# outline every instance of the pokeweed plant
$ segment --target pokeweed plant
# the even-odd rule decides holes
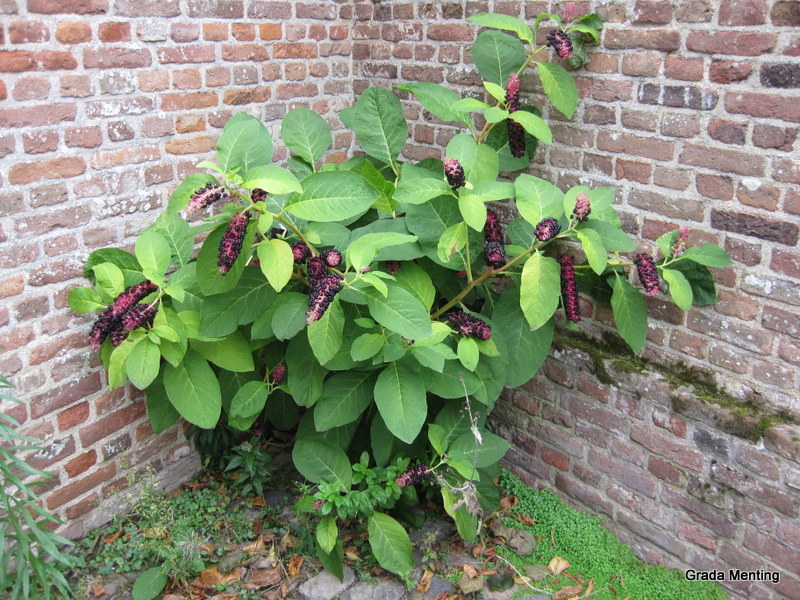
[[[621,229],[612,188],[576,186],[565,192],[543,179],[525,173],[538,142],[550,143],[553,135],[537,108],[521,102],[520,75],[535,68],[544,92],[556,109],[569,118],[577,110],[578,94],[572,75],[560,64],[543,59],[547,48],[576,68],[586,62],[585,44],[597,40],[602,22],[593,14],[564,25],[556,15],[540,14],[532,27],[518,18],[482,13],[469,18],[487,29],[476,38],[471,54],[491,103],[460,96],[444,86],[423,81],[398,85],[438,119],[465,127],[448,142],[443,161],[429,159],[413,164],[399,160],[409,134],[400,98],[390,89],[370,86],[339,118],[355,134],[364,154],[338,164],[323,162],[333,140],[325,119],[305,107],[291,110],[282,121],[279,135],[292,155],[286,168],[270,164],[274,145],[265,126],[243,112],[231,117],[217,143],[216,160],[198,164],[206,173],[189,175],[171,195],[164,214],[137,238],[133,254],[112,247],[91,253],[84,275],[95,285],[70,290],[69,305],[78,312],[102,311],[92,327],[89,344],[99,350],[112,388],[127,381],[146,392],[147,411],[155,431],[162,431],[182,417],[202,429],[222,423],[246,431],[260,418],[297,431],[292,454],[296,469],[328,498],[354,490],[354,463],[366,451],[375,468],[384,469],[406,457],[416,465],[397,477],[398,488],[426,481],[438,483],[445,506],[465,538],[474,538],[479,515],[497,500],[492,479],[509,443],[486,429],[485,420],[505,386],[520,386],[534,375],[548,354],[560,305],[569,325],[580,319],[579,288],[611,304],[619,335],[638,353],[646,340],[647,314],[642,294],[628,279],[637,270],[646,293],[658,294],[662,277],[678,307],[714,302],[714,284],[708,268],[729,265],[726,253],[711,243],[686,249],[686,232],[677,230],[658,239],[663,258],[627,257],[637,246]],[[406,575],[411,571],[411,544],[401,524],[383,511],[364,511],[374,555],[387,570]],[[326,566],[342,562],[341,544],[337,544],[334,502],[319,521],[318,551]],[[545,45],[536,45],[536,33],[544,19],[557,22]],[[495,207],[502,205],[520,215],[504,225]],[[220,210],[190,223],[181,215],[206,214],[212,205]],[[208,234],[197,255],[193,254],[195,235]],[[462,411],[465,395],[477,410]],[[397,496],[395,510],[414,494]]]

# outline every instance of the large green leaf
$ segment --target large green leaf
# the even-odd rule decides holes
[[[180,416],[170,402],[167,396],[162,377],[157,377],[148,387],[146,391],[146,399],[147,413],[153,431],[158,434],[176,424]]]
[[[693,297],[691,285],[685,276],[679,271],[667,268],[661,270],[661,274],[664,279],[669,285],[669,292],[675,303],[678,307],[685,311],[689,310],[693,303]]]
[[[601,235],[596,231],[590,228],[577,230],[576,234],[581,244],[589,265],[594,272],[599,275],[604,271],[608,260],[608,256]]]
[[[395,275],[395,283],[409,292],[420,301],[426,310],[430,311],[434,302],[436,291],[431,278],[427,271],[415,263],[407,262],[403,264]]]
[[[412,340],[426,337],[432,334],[430,317],[426,307],[413,295],[405,289],[399,286],[389,284],[388,289],[388,294],[385,298],[378,290],[372,289],[365,290],[367,305],[371,315],[378,323],[408,339]]]
[[[218,366],[232,372],[246,372],[253,371],[255,367],[251,350],[247,338],[239,331],[235,331],[221,339],[214,341],[191,340],[191,347],[209,361]]]
[[[273,194],[286,194],[294,192],[302,192],[302,187],[294,175],[289,171],[281,167],[273,165],[261,165],[252,168],[244,174],[244,179],[242,186],[249,189],[260,189]]]
[[[460,99],[459,95],[453,91],[439,84],[430,82],[419,81],[417,82],[410,82],[395,86],[398,89],[414,94],[417,100],[424,108],[442,121],[460,121],[464,122],[464,113],[456,110],[451,106]]]
[[[525,22],[518,18],[500,13],[487,13],[483,12],[470,16],[468,20],[483,26],[514,32],[523,40],[533,45],[533,31]]]
[[[186,354],[182,363],[176,367],[166,363],[164,370],[164,384],[169,400],[179,413],[188,421],[202,428],[210,429],[217,425],[221,412],[221,395],[219,383],[216,376],[207,361],[198,354],[190,350]]]
[[[106,306],[98,294],[93,289],[85,287],[74,287],[68,291],[67,300],[69,308],[74,311],[80,313],[85,313],[106,308]]]
[[[716,288],[713,277],[708,267],[692,261],[677,261],[670,264],[669,268],[681,272],[689,283],[691,287],[694,305],[713,305],[716,301]]]
[[[247,324],[255,320],[270,304],[275,297],[275,292],[256,267],[250,267],[245,270],[238,283],[232,290],[204,299],[201,309],[200,332],[202,336],[211,337],[221,337],[229,334],[236,330],[239,325]]]
[[[316,532],[316,538],[319,545],[323,552],[328,554],[332,552],[336,545],[339,533],[335,517],[329,515],[322,518],[317,525]]]
[[[308,296],[295,292],[282,293],[275,303],[280,302],[280,304],[270,319],[272,330],[276,338],[280,340],[286,340],[292,338],[307,325]]]
[[[611,299],[611,304],[616,326],[620,335],[636,354],[640,352],[646,340],[647,326],[647,310],[642,294],[621,276],[615,276],[612,287],[613,293]]]
[[[567,117],[571,117],[574,113],[577,107],[578,99],[578,90],[572,75],[562,67],[553,63],[547,62],[536,62],[539,72],[540,79],[544,90],[551,102],[561,113]]]
[[[587,221],[576,226],[578,230],[591,229],[598,233],[605,248],[613,252],[633,252],[636,248],[636,244],[624,231],[608,222],[594,219],[590,219]]]
[[[543,179],[526,174],[519,174],[514,183],[516,194],[516,207],[521,216],[534,227],[545,218],[558,218],[562,213],[562,206],[564,194],[554,185]]]
[[[260,241],[256,248],[261,270],[264,274],[272,287],[278,292],[284,288],[291,278],[293,273],[295,264],[291,247],[286,241],[279,239],[265,240]]]
[[[154,231],[164,237],[170,246],[172,257],[172,263],[179,267],[188,263],[194,249],[194,235],[189,224],[176,213],[164,212],[152,225],[149,230]]]
[[[95,280],[97,292],[103,300],[112,303],[116,297],[124,291],[125,287],[125,278],[121,269],[112,263],[105,262],[96,265],[92,268]],[[160,281],[160,277],[155,281]]]
[[[401,440],[407,443],[412,443],[421,430],[427,415],[427,403],[425,386],[422,380],[416,372],[401,363],[394,362],[387,365],[380,373],[374,387],[374,394],[377,407],[388,429]]]
[[[292,194],[285,209],[292,214],[303,219],[326,222],[346,220],[357,216],[368,210],[378,198],[378,191],[359,175],[349,171],[332,171],[312,174],[301,181],[303,192]]]
[[[458,200],[459,209],[464,220],[468,226],[477,231],[482,231],[486,221],[487,213],[486,207],[482,199],[477,194],[461,193]]]
[[[337,539],[331,553],[326,553],[317,543],[317,555],[323,567],[338,578],[341,582],[344,580],[343,562],[344,556],[343,543],[341,539]]]
[[[510,74],[519,70],[526,60],[526,53],[523,45],[516,37],[497,31],[490,30],[480,33],[472,47],[472,55],[473,61],[483,79],[504,87]]]
[[[384,87],[372,86],[363,92],[354,106],[341,111],[339,116],[344,125],[355,132],[361,146],[367,154],[385,163],[393,163],[405,146],[408,135],[408,127],[400,100],[392,91]]]
[[[383,568],[389,571],[402,576],[409,576],[414,566],[411,541],[404,528],[393,518],[380,512],[376,512],[369,517],[368,525],[369,543],[375,557]]]
[[[328,371],[317,363],[306,335],[297,335],[289,341],[286,353],[287,377],[287,382],[291,395],[299,406],[312,406],[319,398],[323,391],[323,381]]]
[[[421,204],[426,202],[435,197],[452,194],[452,190],[445,180],[430,177],[426,178],[417,178],[409,180],[401,178],[393,197],[395,201],[405,204]]]
[[[481,440],[480,444],[471,431],[460,435],[450,446],[449,454],[455,457],[464,459],[475,464],[476,468],[484,468],[496,463],[505,455],[510,446],[509,442],[493,433],[486,431],[480,432]]]
[[[552,144],[552,132],[547,124],[542,118],[527,111],[519,110],[510,114],[509,118],[523,126],[524,130],[531,135],[545,143]]]
[[[266,383],[262,381],[249,381],[241,387],[231,401],[229,412],[230,417],[234,419],[247,419],[261,413],[266,403],[268,395],[268,387]]]
[[[520,289],[520,305],[531,329],[537,329],[546,323],[554,313],[559,304],[561,286],[560,277],[560,266],[553,258],[547,257],[537,251],[526,261],[522,271]]]
[[[272,160],[273,148],[272,140],[269,133],[262,123],[255,118],[243,112],[239,112],[228,120],[217,143],[217,160],[223,172],[237,170],[241,176],[255,167],[268,164]]]
[[[152,600],[160,594],[166,586],[168,582],[168,577],[163,572],[162,567],[152,567],[139,574],[135,581],[131,592],[133,600]]]
[[[467,172],[467,179],[472,183],[476,185],[487,182],[495,182],[499,174],[499,157],[497,151],[493,148],[485,144],[479,144],[476,149],[476,160],[473,166]]]
[[[520,308],[519,299],[519,287],[514,287],[504,293],[495,306],[492,318],[497,329],[501,330],[507,342],[507,351],[506,358],[509,364],[506,385],[513,387],[517,387],[525,383],[533,377],[548,356],[554,332],[554,320],[550,319],[534,331],[529,328]]]
[[[323,431],[353,422],[358,418],[371,403],[373,396],[373,373],[369,371],[350,371],[335,374],[326,380],[323,392],[314,409],[314,421],[317,431]]]
[[[282,122],[280,135],[289,150],[307,161],[310,165],[314,165],[332,145],[332,137],[329,126],[323,117],[311,110],[304,107],[298,107],[287,113]]]
[[[733,262],[722,248],[713,243],[706,243],[699,246],[688,247],[683,254],[683,258],[691,260],[699,264],[709,267],[721,268],[731,266]]]
[[[128,378],[134,386],[140,389],[146,389],[159,374],[161,354],[158,345],[153,343],[148,338],[144,338],[131,349],[126,362],[126,371]]]
[[[336,297],[320,319],[309,324],[307,332],[309,343],[316,358],[323,365],[335,356],[341,346],[345,319],[340,302]]]
[[[343,450],[331,443],[320,439],[298,438],[295,443],[292,453],[293,462],[299,473],[308,480],[314,483],[326,482],[339,482],[343,491],[349,491],[352,479],[352,472],[350,462]]]

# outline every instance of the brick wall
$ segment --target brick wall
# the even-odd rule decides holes
[[[800,599],[800,427],[788,425],[770,426],[758,443],[749,439],[756,429],[744,427],[739,411],[707,405],[696,388],[655,370],[630,370],[628,361],[580,349],[564,340],[530,383],[506,393],[491,416],[497,431],[513,442],[504,463],[533,487],[551,487],[575,504],[603,515],[610,528],[644,560],[678,568],[763,570],[780,572],[780,583],[724,582],[732,598],[747,600]]]
[[[277,140],[276,123],[291,108],[301,104],[328,116],[353,103],[350,32],[354,7],[348,2],[317,2],[125,0],[0,0],[0,363],[0,371],[11,379],[27,407],[11,409],[26,433],[42,440],[48,449],[33,460],[57,475],[42,493],[46,507],[71,523],[66,534],[78,536],[88,527],[107,518],[116,491],[127,482],[127,470],[153,464],[167,487],[176,486],[199,466],[180,426],[156,436],[148,425],[142,394],[130,387],[108,391],[104,370],[86,344],[92,315],[75,315],[66,306],[66,293],[72,286],[85,284],[81,269],[90,251],[113,244],[132,245],[136,234],[155,219],[172,188],[201,160],[209,158],[222,128],[231,114],[244,109],[268,124]],[[334,152],[341,153],[350,147],[351,135],[337,129]]]
[[[228,116],[244,109],[273,127],[291,105],[304,104],[330,117],[335,129],[335,152],[345,156],[353,140],[333,116],[367,86],[423,78],[475,95],[477,81],[467,51],[478,30],[463,17],[485,9],[529,18],[543,10],[574,15],[596,10],[609,23],[587,69],[578,75],[582,103],[570,121],[544,108],[554,130],[554,144],[541,148],[531,172],[560,184],[613,185],[628,231],[640,235],[645,250],[661,232],[682,224],[697,229],[690,241],[714,240],[726,247],[737,264],[717,272],[719,303],[682,314],[665,297],[648,300],[654,319],[645,355],[656,362],[683,361],[709,370],[734,397],[797,412],[800,321],[800,255],[797,250],[800,207],[798,153],[800,62],[800,3],[781,0],[453,2],[330,0],[320,2],[157,0],[0,0],[0,346],[0,370],[13,378],[29,408],[13,413],[51,449],[39,460],[59,475],[44,499],[79,534],[96,501],[111,499],[129,467],[153,463],[172,479],[196,465],[179,429],[157,437],[149,431],[140,395],[128,388],[108,392],[101,367],[85,346],[91,318],[71,314],[64,304],[67,289],[81,283],[81,265],[92,248],[127,243],[154,218],[172,187],[208,154]],[[674,500],[664,489],[686,498],[685,529],[676,543],[690,550],[667,550],[633,526],[634,509],[620,500],[617,513],[638,547],[653,549],[667,560],[694,561],[693,553],[734,565],[733,547],[743,540],[746,555],[767,555],[765,541],[737,514],[736,531],[714,543],[701,537],[719,534],[692,514],[714,506],[691,495],[688,482],[711,480],[712,445],[697,445],[703,465],[689,467],[627,437],[676,417],[664,403],[643,408],[641,421],[622,410],[623,430],[611,429],[606,442],[619,438],[648,458],[609,463],[601,457],[620,458],[606,446],[589,449],[591,427],[580,427],[580,402],[559,398],[559,418],[573,420],[550,427],[540,414],[524,417],[536,426],[538,446],[529,453],[552,470],[540,476],[588,507],[580,486],[591,489],[578,465],[603,473],[594,493],[606,496],[613,485],[648,499]],[[454,131],[407,101],[407,115],[413,120],[408,159],[437,156]],[[790,515],[768,505],[776,548],[797,549],[796,532],[779,527]],[[732,469],[754,469],[735,458],[758,448],[706,426],[707,435],[728,440]],[[757,479],[796,498],[785,484],[797,469],[775,456],[779,477]],[[678,480],[658,479],[643,491],[628,484],[653,479],[650,458]],[[535,76],[522,79],[526,99],[542,100]],[[585,305],[601,326],[612,318],[606,307]],[[580,462],[557,444],[567,442],[585,450]],[[565,471],[545,461],[558,460],[557,451],[571,459]],[[687,437],[703,426],[687,419]],[[522,445],[513,454],[522,462],[526,449]],[[567,380],[564,391],[579,385]]]

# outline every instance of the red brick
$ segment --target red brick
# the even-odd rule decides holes
[[[87,97],[93,94],[91,81],[88,75],[65,75],[59,78],[60,87],[59,92],[62,97]]]
[[[695,182],[699,193],[709,198],[724,200],[728,200],[732,199],[734,190],[732,181],[730,177],[710,174],[706,174],[698,173],[695,177]]]
[[[649,111],[643,111],[626,109],[622,111],[621,120],[622,125],[627,129],[631,129],[654,132],[657,130],[659,118],[657,114]]]
[[[625,179],[635,181],[642,183],[649,183],[652,176],[653,168],[652,164],[617,158],[615,165],[615,176],[620,179]]]
[[[188,110],[213,107],[218,105],[218,98],[215,93],[205,92],[200,92],[196,93],[170,94],[161,95],[161,109],[167,111],[184,110]]]
[[[709,70],[709,77],[712,82],[725,84],[742,81],[748,78],[754,69],[751,64],[744,62],[713,60]]]
[[[40,43],[48,42],[50,38],[50,33],[45,23],[38,21],[13,21],[8,26],[8,39],[13,44]]]
[[[84,50],[83,59],[84,68],[140,68],[149,66],[153,60],[149,49],[138,49],[112,48],[89,49]]]
[[[637,0],[634,10],[633,22],[639,24],[666,24],[672,22],[672,7],[670,2],[663,1]]]
[[[675,145],[671,142],[653,138],[635,136],[626,134],[612,133],[601,131],[597,139],[597,149],[617,153],[625,153],[656,160],[669,161],[673,159]]]
[[[65,470],[69,478],[72,479],[83,473],[96,464],[97,460],[97,454],[95,450],[91,450],[69,461],[64,467]]]
[[[256,36],[255,26],[253,24],[245,23],[236,23],[231,25],[231,33],[234,39],[238,41],[254,41]]]
[[[92,167],[96,169],[103,169],[157,160],[160,158],[160,152],[158,147],[154,146],[140,146],[140,147],[118,150],[96,152],[91,155],[90,160]]]
[[[36,419],[87,397],[101,389],[100,373],[94,372],[74,382],[68,383],[43,393],[37,395],[32,398],[30,404],[31,418]]]
[[[708,125],[708,133],[714,139],[723,143],[735,145],[744,145],[747,132],[748,122],[737,122],[721,119],[716,119]]]
[[[126,22],[109,22],[105,23],[101,23],[98,27],[98,36],[101,42],[108,43],[126,42],[131,41],[130,23]]]
[[[687,170],[673,168],[660,165],[656,165],[654,173],[653,182],[658,186],[676,190],[685,190],[690,187],[692,180],[691,173]]]
[[[671,436],[666,436],[656,432],[650,427],[634,424],[631,428],[630,435],[631,439],[640,444],[655,454],[670,460],[682,466],[700,472],[704,462],[704,455],[686,443]]]
[[[702,89],[697,86],[678,86],[643,83],[638,87],[637,99],[644,104],[704,110],[711,110],[715,108],[718,102],[718,95],[716,91]]]
[[[691,330],[728,343],[740,348],[764,355],[769,354],[775,337],[762,327],[745,325],[725,318],[718,314],[692,309],[687,316],[687,325]]]
[[[71,44],[84,43],[90,41],[92,36],[91,28],[89,24],[81,21],[82,22],[62,22],[57,24],[55,34],[56,40],[63,44]]]
[[[627,81],[593,80],[591,83],[591,97],[595,100],[606,102],[627,101],[632,97],[633,88],[633,84]]]
[[[751,153],[714,148],[692,144],[686,144],[678,159],[679,163],[703,167],[722,172],[727,172],[750,176],[763,176],[765,172],[765,161],[763,157],[755,156]]]
[[[159,165],[145,169],[144,175],[145,185],[155,185],[167,182],[172,181],[174,177],[172,165]]]
[[[569,471],[570,460],[569,457],[562,453],[542,445],[540,451],[541,457],[544,462],[553,466],[562,471]]]
[[[110,464],[81,479],[65,486],[61,486],[47,498],[47,506],[49,510],[53,510],[90,491],[96,488],[113,477],[116,473],[116,464]]]
[[[664,72],[666,77],[686,81],[701,81],[704,73],[704,66],[702,58],[689,58],[674,56],[666,56],[664,65],[665,67]]]
[[[606,48],[619,49],[639,48],[666,51],[674,51],[680,49],[681,35],[677,30],[661,29],[635,30],[606,29],[604,42]]]
[[[752,93],[743,92],[726,95],[725,107],[728,112],[746,114],[756,117],[778,119],[800,123],[800,106],[795,99],[779,95]]]
[[[307,83],[303,84],[278,84],[276,91],[276,99],[290,99],[300,97],[316,97],[318,94],[318,89],[316,84],[312,83]]]
[[[37,100],[45,100],[49,94],[50,88],[50,80],[40,77],[22,77],[17,80],[13,87],[12,94],[13,98],[20,101]]]
[[[684,540],[713,552],[716,550],[718,541],[717,537],[708,533],[704,530],[690,523],[683,522],[680,526],[679,537]]]
[[[267,101],[270,97],[270,87],[259,87],[234,90],[227,90],[223,97],[223,104],[228,105],[240,105],[252,103],[262,103]]]
[[[766,0],[722,0],[719,15],[719,24],[725,26],[748,26],[761,25],[766,22],[767,6]]]
[[[206,120],[204,116],[200,115],[183,115],[176,118],[174,129],[177,133],[189,133],[203,131],[206,129]],[[171,120],[169,126],[168,134],[172,132]]]
[[[647,55],[633,54],[625,54],[622,61],[622,73],[626,75],[633,76],[653,77],[657,75],[659,71],[661,63],[660,57]]]
[[[108,9],[108,4],[107,0],[27,0],[27,8],[29,12],[43,14],[100,14],[105,13]]]
[[[241,19],[244,15],[244,2],[237,0],[229,0],[222,2],[210,4],[204,0],[188,0],[188,16],[192,18],[201,18],[205,17],[216,18]]]
[[[317,44],[309,43],[276,43],[273,48],[273,58],[307,59],[312,58],[317,58],[318,54]]]
[[[607,456],[594,449],[590,449],[588,459],[591,466],[610,477],[615,481],[622,484],[639,493],[651,498],[655,498],[656,486],[656,482],[648,474],[641,470],[619,461],[614,457]]]
[[[182,23],[175,23],[171,25],[171,39],[176,42],[189,42],[199,39],[200,33],[200,28],[198,24]]]
[[[102,133],[101,128],[94,126],[82,127],[70,128],[65,131],[65,143],[67,147],[80,147],[91,148],[100,146],[102,143]]]
[[[756,186],[747,187],[741,184],[737,192],[737,198],[742,204],[771,211],[777,210],[778,205],[778,201],[780,194],[780,189],[771,186],[761,185],[759,181]]]
[[[157,55],[159,63],[163,64],[202,63],[209,63],[215,61],[215,52],[213,46],[180,46],[172,48],[161,48],[157,50]]]
[[[17,50],[15,51],[0,51],[0,72],[20,72],[36,70],[38,67],[34,52]]]
[[[680,486],[685,484],[685,479],[682,471],[670,463],[659,458],[651,456],[648,460],[648,471],[655,476],[675,486]]]
[[[130,17],[173,17],[177,16],[181,13],[181,9],[178,0],[148,0],[146,3],[139,0],[116,0],[115,5],[115,12],[117,15]]]
[[[712,210],[711,216],[712,226],[719,229],[756,237],[766,240],[793,246],[798,242],[798,228],[796,224],[751,214],[731,211]]]
[[[51,131],[39,131],[23,134],[22,138],[24,151],[28,154],[40,154],[55,151],[58,145],[59,137],[58,132],[50,130]]]
[[[687,428],[685,420],[673,414],[660,409],[655,409],[652,418],[654,424],[659,427],[668,431],[677,437],[682,438],[686,437]]]
[[[239,44],[235,45],[223,45],[221,49],[221,58],[226,61],[239,62],[244,61],[261,62],[267,60],[269,56],[265,48],[259,44]]]
[[[165,151],[170,154],[175,154],[180,155],[187,154],[206,153],[211,151],[215,148],[216,142],[216,138],[209,136],[200,136],[194,138],[174,139],[169,141],[165,146]]]
[[[124,427],[135,422],[145,415],[145,406],[144,402],[140,401],[125,408],[112,413],[80,429],[79,433],[82,445],[87,448],[102,439],[117,432]]]
[[[77,157],[66,157],[40,161],[14,164],[9,170],[8,181],[14,184],[26,184],[48,179],[57,179],[73,177],[84,173],[86,169],[86,164],[83,158]]]
[[[207,23],[203,25],[203,39],[209,41],[224,41],[228,39],[228,25],[226,24]]]
[[[88,418],[90,409],[88,402],[82,402],[60,412],[57,418],[59,431],[64,431],[79,424],[84,422]]]
[[[793,0],[782,0],[774,3],[771,10],[771,20],[774,25],[783,26],[800,26],[800,6]]]
[[[777,35],[768,33],[753,33],[733,31],[690,31],[687,37],[686,45],[688,50],[712,54],[720,54],[746,56],[758,56],[769,52],[774,48],[777,41]]]
[[[701,23],[711,21],[714,13],[714,0],[686,0],[676,5],[675,16],[679,22],[692,23]]]
[[[266,41],[272,41],[281,39],[283,37],[282,26],[278,23],[265,23],[259,25],[259,38]]]
[[[792,152],[798,133],[798,128],[785,128],[759,123],[755,123],[753,131],[753,144],[758,147],[776,149],[788,152]]]

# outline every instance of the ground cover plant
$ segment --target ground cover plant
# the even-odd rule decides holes
[[[465,540],[475,540],[483,515],[497,508],[496,468],[509,443],[487,429],[485,420],[505,385],[518,386],[530,379],[548,355],[557,318],[574,327],[580,319],[579,289],[611,305],[618,333],[636,353],[645,343],[647,316],[643,294],[661,294],[662,279],[675,303],[684,309],[716,300],[710,269],[731,264],[724,250],[712,244],[686,248],[687,230],[675,230],[658,239],[661,258],[637,252],[637,243],[622,231],[611,188],[577,186],[565,191],[525,172],[538,142],[549,143],[553,135],[537,108],[523,103],[520,78],[533,71],[554,108],[569,118],[578,107],[577,87],[564,63],[579,67],[586,61],[585,44],[597,40],[602,23],[592,14],[564,24],[557,15],[541,14],[532,25],[512,17],[482,13],[469,19],[488,28],[478,36],[470,52],[483,81],[482,100],[462,97],[438,83],[412,82],[397,86],[439,119],[463,126],[447,145],[444,160],[400,161],[409,133],[398,91],[372,86],[338,116],[354,132],[363,154],[337,165],[324,160],[333,138],[323,117],[303,107],[290,111],[280,125],[280,137],[292,155],[286,168],[272,164],[273,141],[265,126],[244,112],[231,117],[218,141],[215,161],[204,161],[171,195],[163,215],[136,239],[133,254],[115,247],[92,252],[84,273],[93,285],[70,290],[69,305],[78,312],[101,311],[90,332],[90,345],[99,351],[113,388],[128,381],[147,392],[148,415],[157,433],[183,419],[212,434],[198,434],[207,448],[228,447],[218,441],[231,432],[273,427],[295,431],[291,458],[300,474],[318,487],[298,503],[298,510],[316,515],[316,547],[324,566],[340,573],[344,554],[338,530],[342,520],[356,516],[366,521],[371,550],[382,567],[405,576],[413,567],[410,539],[397,518],[419,500],[415,486],[437,495]],[[536,44],[538,30],[544,22],[556,22],[545,44]],[[238,446],[242,462],[249,450]],[[195,240],[204,239],[195,256]]]

